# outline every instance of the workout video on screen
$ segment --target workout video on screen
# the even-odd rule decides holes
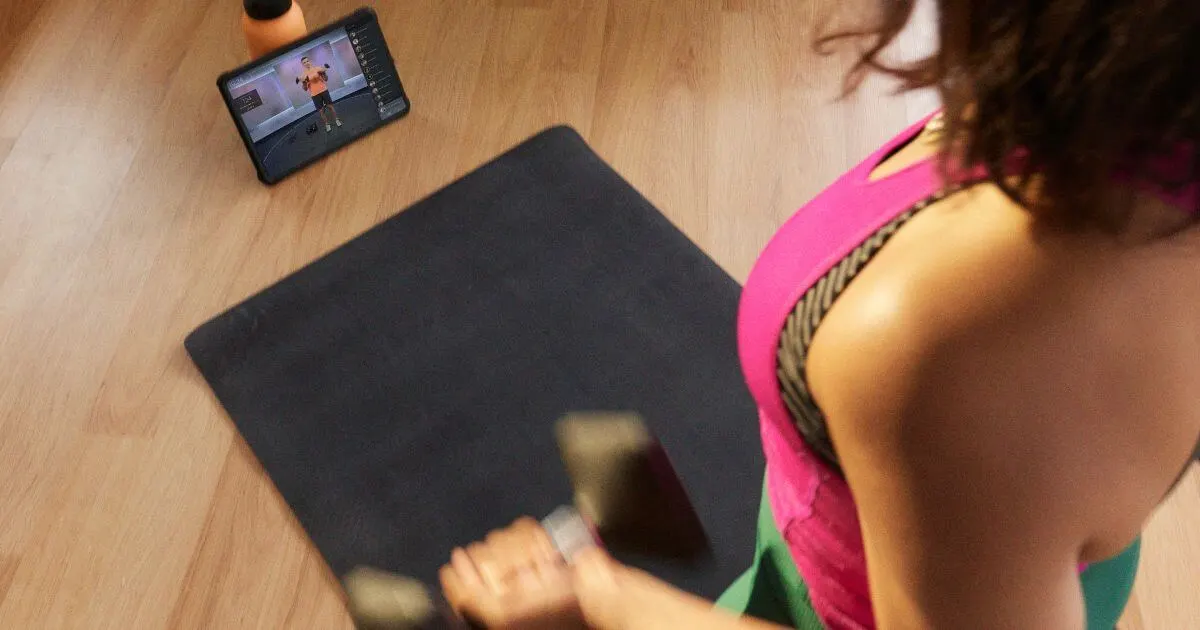
[[[319,156],[332,151],[380,125],[383,120],[403,112],[407,107],[390,63],[382,53],[382,42],[364,32],[361,38],[342,28],[304,46],[284,53],[230,80],[228,86],[234,110],[244,124],[256,153],[269,177],[276,178]]]

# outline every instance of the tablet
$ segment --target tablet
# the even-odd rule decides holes
[[[363,8],[328,26],[219,77],[217,84],[261,180],[269,185],[408,113],[410,106],[374,11]]]

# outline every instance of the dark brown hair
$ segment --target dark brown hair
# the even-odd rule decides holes
[[[1117,173],[1141,185],[1173,190],[1197,181],[1196,168],[1200,160],[1200,0],[938,0],[940,49],[929,57],[912,63],[890,64],[881,58],[912,17],[917,0],[882,0],[871,29],[836,33],[819,39],[818,47],[840,40],[857,39],[863,43],[862,53],[847,78],[847,90],[854,90],[868,71],[879,71],[900,79],[903,89],[936,87],[946,107],[945,160],[986,167],[989,180],[1037,214],[1074,223],[1111,224],[1112,182]],[[1004,166],[1018,152],[1028,159],[1018,175]]]

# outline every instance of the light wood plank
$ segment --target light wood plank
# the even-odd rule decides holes
[[[183,629],[216,628],[352,628],[328,569],[310,550],[308,541],[247,449],[240,446],[229,451],[195,554],[184,581],[190,588],[183,592],[166,627]],[[249,608],[246,602],[257,602]]]
[[[527,6],[499,6],[495,12],[475,92],[479,94],[506,94],[501,102],[491,99],[474,102],[466,124],[466,134],[472,141],[463,143],[458,162],[459,170],[464,171],[483,163],[506,149],[543,129],[549,120],[586,130],[592,118],[606,14],[606,2],[591,0],[570,0],[566,2]]]
[[[1145,530],[1142,557],[1135,593],[1137,604],[1134,615],[1127,616],[1129,630],[1194,627],[1200,619],[1200,575],[1200,501],[1200,467],[1193,466],[1193,470],[1179,483],[1169,500],[1160,506]]]
[[[14,556],[0,556],[0,602],[6,597],[13,578],[19,565],[19,558]]]

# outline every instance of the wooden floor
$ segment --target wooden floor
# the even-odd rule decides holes
[[[758,249],[789,214],[864,153],[932,106],[928,94],[886,99],[880,85],[846,103],[834,99],[844,59],[815,57],[808,47],[815,11],[805,0],[395,0],[375,3],[415,106],[411,116],[272,189],[259,185],[213,83],[217,74],[244,61],[236,2],[229,0],[6,0],[0,19],[0,628],[349,628],[330,575],[243,445],[181,348],[184,335],[205,319],[351,237],[545,126],[570,123],[607,159],[735,277],[744,280]],[[1193,472],[1151,524],[1130,628],[1173,630],[1200,624],[1200,476]],[[308,0],[310,25],[332,20],[354,3]]]

